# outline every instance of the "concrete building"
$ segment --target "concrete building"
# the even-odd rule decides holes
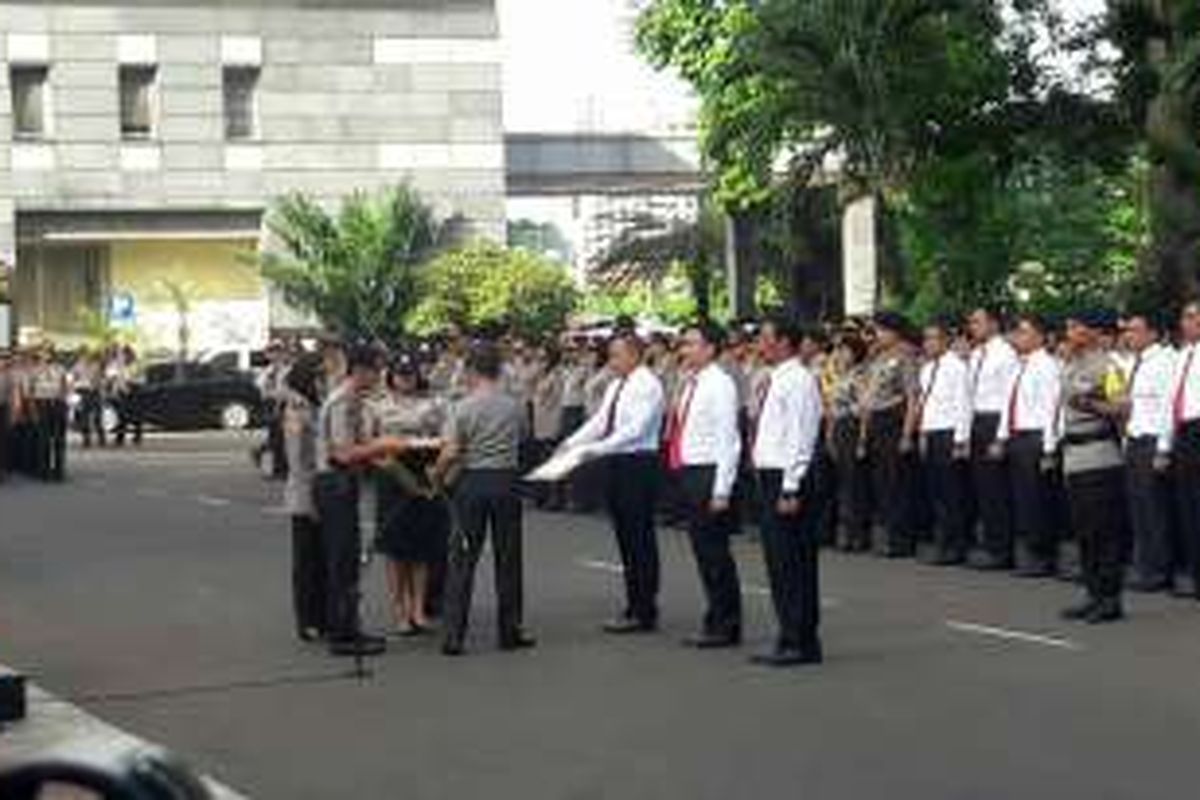
[[[20,336],[70,340],[84,332],[90,315],[109,312],[137,328],[149,350],[172,345],[177,316],[171,294],[180,289],[188,296],[193,346],[199,349],[261,344],[271,323],[269,293],[245,254],[261,245],[263,212],[277,195],[299,190],[331,202],[355,190],[372,190],[409,179],[445,216],[461,216],[472,234],[503,237],[505,181],[498,23],[492,0],[157,0],[152,2],[80,1],[0,4],[0,271],[5,268]]]

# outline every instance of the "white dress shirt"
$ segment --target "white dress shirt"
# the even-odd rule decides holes
[[[1200,344],[1190,344],[1180,350],[1174,366],[1170,392],[1166,401],[1168,406],[1167,413],[1170,420],[1169,426],[1174,434],[1175,423],[1191,422],[1200,419]],[[1182,418],[1176,420],[1175,405],[1182,390]]]
[[[738,468],[741,451],[741,438],[738,425],[740,403],[738,390],[734,380],[723,367],[714,362],[685,382],[681,390],[678,409],[682,426],[681,453],[683,466],[715,466],[713,499],[728,499],[731,495]]]
[[[1172,438],[1173,391],[1177,354],[1174,349],[1155,342],[1143,351],[1135,362],[1130,375],[1129,397],[1130,401],[1130,414],[1126,429],[1127,436],[1132,439],[1150,436],[1157,437],[1159,452],[1169,452]]]
[[[639,366],[626,377],[616,377],[607,387],[604,398],[596,412],[564,444],[565,448],[585,446],[590,454],[599,456],[606,455],[657,452],[665,407],[663,386],[656,375],[644,366]],[[607,430],[612,419],[611,431]]]
[[[1062,386],[1061,368],[1056,359],[1043,349],[1039,349],[1023,358],[1010,392],[1010,398],[1003,408],[997,435],[997,441],[1008,441],[1013,433],[1030,432],[1041,432],[1043,436],[1043,451],[1048,454],[1055,452],[1058,438],[1058,419]]]
[[[782,491],[789,494],[797,492],[811,464],[821,428],[822,400],[818,383],[808,369],[796,359],[789,359],[772,370],[756,423],[752,457],[756,469],[782,470]]]
[[[921,433],[954,431],[954,444],[963,445],[969,443],[972,414],[968,366],[965,360],[954,352],[946,352],[935,361],[927,362],[921,368],[919,377],[920,395],[919,404],[920,412],[919,429]]]
[[[1019,357],[1013,347],[1003,338],[997,335],[972,351],[969,365],[972,394],[972,406],[974,414],[1002,414],[1009,403],[1013,382],[1021,365]]]

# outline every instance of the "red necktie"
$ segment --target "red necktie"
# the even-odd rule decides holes
[[[681,395],[680,402],[672,412],[668,434],[667,465],[670,470],[677,471],[683,467],[683,436],[697,380],[693,377],[688,380]]]
[[[1009,434],[1016,434],[1019,430],[1018,422],[1019,394],[1022,380],[1028,366],[1028,357],[1022,363],[1021,367],[1015,380],[1010,397],[1009,404]]]
[[[1197,345],[1192,345],[1189,349],[1188,353],[1175,395],[1173,403],[1173,419],[1176,429],[1185,421],[1187,384],[1196,350]]]
[[[626,376],[621,378],[617,386],[607,413],[606,422],[602,438],[607,438],[612,434],[615,428],[616,414],[621,395],[627,383],[628,377]]]

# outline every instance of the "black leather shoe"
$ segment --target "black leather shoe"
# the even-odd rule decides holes
[[[364,657],[382,655],[386,650],[386,641],[379,637],[364,634],[355,638],[337,639],[330,642],[329,650],[332,655],[343,657],[363,656]]]
[[[726,634],[703,633],[685,638],[684,642],[686,646],[698,649],[726,649],[740,646],[741,640],[740,633]]]
[[[1052,565],[1034,564],[1030,564],[1017,569],[1013,573],[1015,577],[1033,579],[1041,579],[1054,577],[1057,573],[1056,569]]]
[[[757,665],[778,668],[805,665],[813,665],[822,663],[823,657],[822,650],[818,647],[807,649],[796,649],[788,648],[771,650],[751,656],[750,662]]]
[[[628,618],[619,618],[614,620],[607,622],[602,626],[602,630],[606,633],[614,635],[626,635],[650,633],[657,631],[658,627],[656,622],[646,622]]]
[[[1169,581],[1163,580],[1156,580],[1136,579],[1128,583],[1126,587],[1129,591],[1148,594],[1161,593],[1171,590],[1172,586]]]
[[[441,651],[444,656],[453,657],[463,656],[465,651],[462,642],[454,641],[445,641],[442,646]]]
[[[1118,599],[1110,598],[1098,602],[1085,619],[1085,622],[1089,624],[1102,624],[1114,622],[1123,619],[1124,615],[1122,605]]]
[[[1062,619],[1070,621],[1086,620],[1093,612],[1099,604],[1097,600],[1089,599],[1082,602],[1064,609],[1060,615]]]
[[[501,651],[512,651],[524,649],[531,649],[537,646],[537,642],[535,638],[522,632],[511,636],[508,636],[501,640],[499,647]]]

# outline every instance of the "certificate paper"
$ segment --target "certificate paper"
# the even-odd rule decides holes
[[[555,455],[526,475],[524,480],[535,482],[557,482],[563,480],[572,472],[587,460],[582,449],[576,448]]]

